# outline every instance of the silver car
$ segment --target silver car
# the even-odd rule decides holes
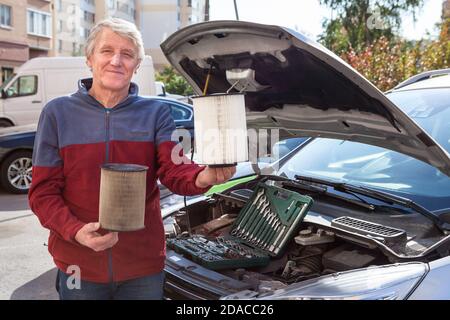
[[[214,270],[200,261],[201,257],[171,248],[167,250],[165,294],[169,298],[213,299],[450,299],[450,156],[450,70],[438,70],[413,77],[387,93],[383,93],[331,52],[295,31],[279,27],[236,21],[217,21],[194,25],[176,32],[160,46],[173,66],[186,77],[197,93],[201,94],[208,73],[210,74],[208,94],[242,90],[246,92],[247,123],[249,127],[281,130],[281,136],[304,136],[313,137],[278,167],[250,182],[245,182],[219,194],[190,201],[186,208],[180,205],[164,209],[163,216],[176,226],[167,238],[179,240],[201,237],[205,247],[218,240],[231,241],[235,220],[255,196],[254,191],[261,184],[295,192],[313,199],[314,203],[295,230],[279,243],[285,244],[282,256],[270,256],[269,263],[263,266],[243,267],[238,265]],[[236,85],[227,75],[243,73],[242,80]]]

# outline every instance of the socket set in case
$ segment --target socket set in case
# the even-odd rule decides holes
[[[196,235],[186,238],[167,239],[168,246],[178,252],[188,254],[193,260],[206,267],[213,270],[229,268],[238,268],[264,266],[268,264],[271,257],[276,258],[280,257],[290,240],[295,236],[304,217],[307,213],[313,202],[312,198],[288,190],[260,183],[250,199],[242,209],[234,222],[229,235],[225,237],[221,237],[210,239]]]

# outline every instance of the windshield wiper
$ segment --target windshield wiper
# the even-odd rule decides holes
[[[264,177],[271,180],[276,181],[283,181],[283,186],[286,186],[299,189],[305,190],[317,194],[325,195],[346,202],[363,208],[372,211],[376,210],[376,206],[370,203],[353,193],[348,191],[346,193],[350,194],[357,199],[351,199],[347,197],[342,196],[335,193],[330,193],[326,187],[308,184],[303,183],[300,181],[295,181],[290,179],[286,177],[271,175],[265,175]]]
[[[410,199],[382,191],[363,186],[357,186],[346,183],[332,181],[324,179],[300,175],[295,175],[295,180],[316,184],[326,185],[332,187],[335,191],[356,193],[365,196],[393,205],[396,204],[413,210],[432,221],[441,231],[450,230],[450,226],[444,222],[430,211],[419,204]]]

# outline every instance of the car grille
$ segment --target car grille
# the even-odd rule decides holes
[[[220,298],[220,296],[185,281],[167,272],[165,274],[164,297],[165,299],[174,300],[216,300]]]

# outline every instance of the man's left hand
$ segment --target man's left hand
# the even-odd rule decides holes
[[[236,170],[236,166],[224,167],[211,167],[207,166],[204,170],[199,173],[195,182],[196,188],[204,188],[211,185],[215,185],[223,183],[227,181],[235,174]]]

